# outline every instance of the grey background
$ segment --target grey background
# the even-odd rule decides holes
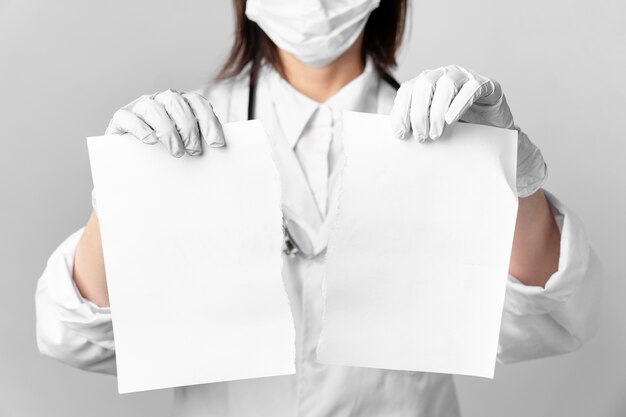
[[[48,256],[62,239],[85,222],[90,210],[90,175],[84,137],[101,134],[115,110],[140,95],[171,88],[189,90],[209,79],[230,45],[233,21],[229,1],[108,0],[104,2],[24,0],[0,0],[0,286],[0,416],[169,416],[171,390],[118,396],[114,378],[78,371],[38,355],[34,337],[34,288]],[[624,259],[626,164],[626,139],[623,132],[625,89],[626,6],[622,0],[571,1],[433,0],[413,2],[412,30],[403,51],[398,77],[401,81],[415,76],[422,70],[453,63],[471,68],[501,81],[517,121],[541,148],[550,167],[548,187],[584,219],[591,239],[606,264],[606,279],[603,323],[599,334],[579,351],[565,356],[497,367],[495,379],[458,378],[459,397],[465,416],[626,416],[626,288]]]

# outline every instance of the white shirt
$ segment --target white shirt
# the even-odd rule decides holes
[[[283,187],[283,209],[291,227],[311,243],[313,256],[284,256],[283,279],[289,297],[296,330],[296,375],[175,388],[175,416],[207,416],[328,417],[332,416],[439,417],[460,415],[451,375],[323,365],[315,361],[315,350],[321,327],[321,282],[324,250],[337,199],[337,181],[343,158],[339,130],[341,109],[389,114],[395,93],[368,65],[366,71],[325,103],[320,104],[300,94],[269,68],[261,72],[257,85],[256,114],[268,132]],[[498,361],[511,362],[552,355],[575,350],[594,333],[597,327],[602,274],[599,262],[587,239],[581,221],[555,197],[546,191],[561,232],[559,269],[550,278],[545,288],[526,286],[509,275],[498,352]],[[110,311],[82,298],[72,280],[73,257],[83,229],[79,229],[65,240],[51,256],[37,287],[37,342],[42,353],[84,370],[115,374],[115,353]],[[243,74],[203,90],[222,122],[246,120],[248,77]]]

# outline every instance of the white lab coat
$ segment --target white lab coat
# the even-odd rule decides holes
[[[258,83],[256,114],[268,132],[282,182],[285,214],[294,228],[307,235],[317,255],[312,257],[284,256],[283,279],[289,297],[296,330],[296,375],[175,388],[175,416],[252,416],[285,417],[289,416],[430,417],[459,416],[459,410],[452,375],[323,365],[315,361],[315,350],[321,327],[321,284],[324,249],[337,198],[337,181],[342,162],[341,142],[337,135],[339,109],[389,114],[396,91],[379,78],[368,63],[365,73],[342,90],[320,109],[316,103],[296,92],[271,69],[262,70]],[[502,362],[513,362],[573,351],[594,334],[598,324],[602,272],[597,256],[590,246],[581,221],[553,195],[546,192],[561,232],[559,269],[550,278],[545,288],[526,286],[509,275],[497,359]],[[42,353],[81,369],[111,374],[115,374],[115,353],[110,311],[82,298],[72,280],[73,257],[83,229],[67,238],[51,256],[37,287],[37,343]],[[246,120],[248,79],[245,73],[233,79],[221,82],[202,90],[222,122]],[[327,127],[330,122],[333,137],[329,139]]]

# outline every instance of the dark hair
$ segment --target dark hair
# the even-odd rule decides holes
[[[408,0],[381,0],[379,7],[373,10],[365,26],[362,53],[363,57],[370,57],[378,73],[382,74],[397,66],[396,55],[402,41],[405,28],[408,5]],[[216,79],[225,79],[238,75],[250,63],[253,74],[257,72],[262,62],[266,61],[281,73],[280,62],[276,46],[258,25],[245,16],[246,0],[233,0],[236,20],[235,38],[229,56],[218,74]]]

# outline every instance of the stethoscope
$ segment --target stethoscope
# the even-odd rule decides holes
[[[253,120],[255,115],[255,109],[256,87],[257,76],[258,72],[252,70],[250,71],[249,86],[248,99],[247,120]],[[382,76],[383,81],[384,81],[397,91],[400,87],[400,83],[392,76],[388,73],[385,72]]]
[[[258,71],[252,70],[250,72],[248,97],[247,120],[253,120],[255,116],[255,110],[256,88]],[[283,223],[283,247],[282,249],[283,253],[290,257],[294,257],[297,253],[302,252],[290,233],[285,223]],[[382,76],[382,80],[384,81],[397,91],[400,87],[400,83],[392,76],[388,73],[384,73]]]

